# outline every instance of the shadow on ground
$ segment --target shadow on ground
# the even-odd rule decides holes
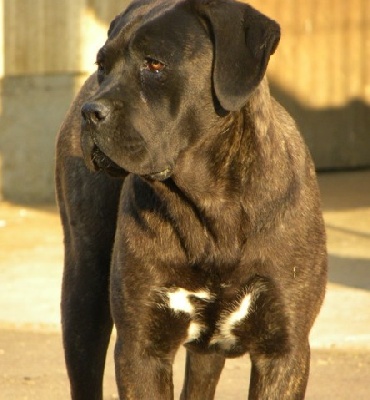
[[[329,282],[357,289],[360,289],[370,291],[370,259],[354,258],[344,258],[333,255],[329,255]]]

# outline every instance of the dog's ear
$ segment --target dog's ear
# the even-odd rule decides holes
[[[251,92],[261,81],[265,73],[270,57],[274,52],[280,40],[280,28],[278,24],[248,5],[231,0],[192,0],[193,6],[198,14],[205,19],[209,27],[214,45],[214,58],[213,81],[215,93],[221,105],[225,110],[232,111],[239,110],[246,102]]]

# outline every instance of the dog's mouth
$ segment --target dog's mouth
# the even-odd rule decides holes
[[[115,177],[123,178],[123,177],[127,176],[128,172],[126,170],[119,166],[113,161],[95,145],[94,146],[91,153],[91,160],[95,170],[102,170],[109,174],[110,176]]]
[[[128,175],[128,171],[118,165],[105,154],[99,147],[94,144],[91,154],[91,160],[95,170],[102,170],[109,174],[110,176],[114,177],[118,177],[122,178]],[[146,174],[141,175],[147,179],[159,181],[163,181],[167,179],[171,176],[172,172],[172,168],[168,167],[163,170],[163,171]]]

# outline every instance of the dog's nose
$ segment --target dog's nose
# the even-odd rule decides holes
[[[88,102],[83,105],[83,106],[81,110],[81,114],[85,122],[88,122],[97,125],[102,122],[105,121],[110,111],[109,107],[100,102]]]

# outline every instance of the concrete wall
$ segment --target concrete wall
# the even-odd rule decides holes
[[[69,106],[80,86],[90,72],[97,68],[94,64],[96,52],[105,41],[107,29],[112,18],[126,7],[127,0],[0,0],[0,170],[0,198],[14,202],[43,203],[54,201],[54,153],[55,135]]]
[[[85,77],[94,69],[95,54],[104,41],[110,20],[126,6],[128,0],[0,0],[0,198],[16,202],[54,202],[54,146],[55,136],[70,103]],[[282,39],[276,55],[272,58],[269,70],[270,81],[274,94],[296,118],[306,138],[319,168],[370,166],[370,0],[309,0],[300,2],[296,0],[251,0],[250,3],[280,22],[282,29]]]
[[[5,200],[17,202],[50,202],[54,200],[54,151],[55,135],[66,111],[67,106],[73,99],[76,78],[74,74],[55,74],[51,75],[29,75],[11,76],[3,79],[1,87],[2,109],[0,123],[0,134],[2,195]]]
[[[251,3],[281,23],[282,35],[280,45],[269,67],[269,74],[274,96],[290,111],[295,118],[308,143],[318,168],[325,169],[349,167],[370,166],[370,0],[309,0],[305,1],[289,0],[250,0]]]

